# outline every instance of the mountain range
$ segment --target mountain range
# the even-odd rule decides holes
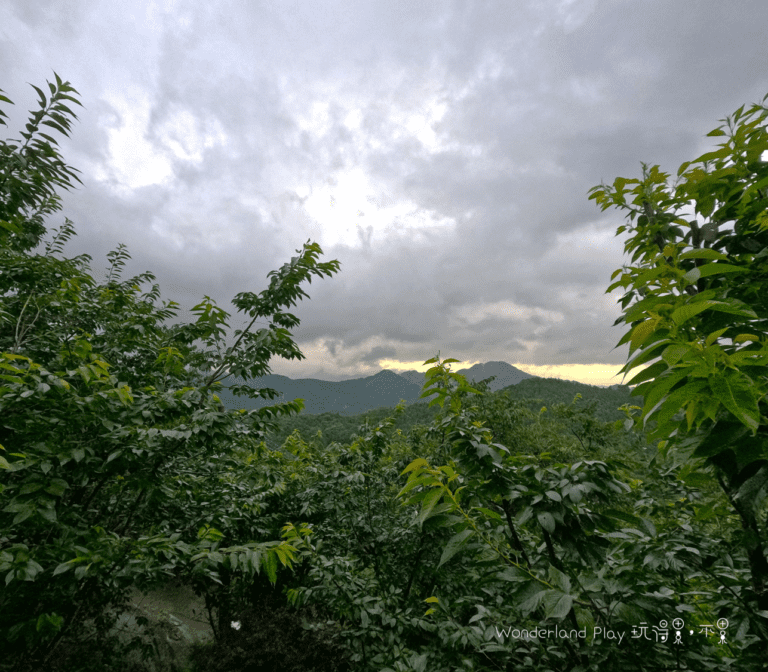
[[[346,416],[356,415],[381,407],[393,407],[403,398],[407,404],[428,402],[433,397],[419,399],[425,379],[425,374],[413,370],[397,373],[390,370],[383,370],[374,375],[337,382],[314,379],[292,379],[275,373],[246,381],[240,379],[224,380],[222,389],[216,392],[226,407],[233,409],[255,409],[299,398],[304,399],[304,414],[335,413]],[[471,384],[473,380],[477,382],[492,376],[497,376],[488,388],[493,392],[519,383],[525,379],[539,377],[528,374],[505,362],[494,361],[458,370]],[[280,396],[273,400],[263,399],[252,399],[242,396],[236,397],[227,389],[229,385],[244,383],[256,389],[267,387],[276,390]]]

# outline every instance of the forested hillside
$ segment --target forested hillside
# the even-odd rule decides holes
[[[550,378],[528,378],[515,385],[503,389],[511,400],[531,400],[526,407],[535,412],[539,411],[540,406],[536,400],[540,400],[546,406],[557,404],[569,404],[577,394],[581,394],[585,404],[594,403],[595,417],[604,422],[609,422],[625,418],[624,414],[616,409],[627,403],[643,407],[643,396],[631,396],[632,390],[627,386],[605,388],[572,381]]]
[[[552,410],[555,405],[569,406],[578,393],[582,398],[578,404],[578,408],[594,408],[594,417],[604,423],[624,420],[626,416],[619,408],[625,404],[642,407],[642,397],[631,397],[629,387],[605,388],[559,379],[530,378],[491,394],[503,403],[521,402],[523,407],[537,415],[543,405]],[[335,413],[312,414],[303,412],[296,416],[281,418],[277,423],[279,429],[266,437],[267,447],[275,450],[297,428],[305,440],[312,438],[326,446],[333,441],[344,444],[351,441],[359,426],[365,422],[375,424],[392,414],[393,407],[383,407],[353,416],[346,416]],[[409,404],[395,422],[394,428],[406,432],[418,424],[429,425],[437,415],[437,406],[429,407],[425,400],[419,403]],[[318,431],[322,437],[317,438]]]

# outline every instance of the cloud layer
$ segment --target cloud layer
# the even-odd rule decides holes
[[[465,362],[506,361],[530,373],[608,385],[626,360],[627,347],[613,349],[624,331],[611,326],[620,314],[619,293],[605,294],[612,272],[624,264],[620,211],[601,212],[587,197],[588,188],[617,176],[640,177],[640,160],[670,172],[714,145],[705,134],[742,104],[757,102],[768,92],[768,5],[763,2],[572,0],[523,2],[251,3],[110,3],[13,0],[0,6],[0,87],[15,101],[7,134],[16,137],[36,99],[26,81],[40,86],[55,71],[79,90],[85,108],[62,150],[69,163],[82,170],[85,187],[64,196],[65,212],[79,230],[68,254],[91,253],[96,273],[106,266],[106,252],[125,242],[133,258],[125,274],[153,271],[165,295],[189,309],[207,293],[233,314],[230,299],[239,292],[263,290],[267,273],[285,263],[308,238],[323,246],[323,260],[339,259],[342,272],[306,287],[311,297],[292,310],[303,322],[293,335],[308,358],[302,362],[272,361],[273,373],[338,380],[372,374],[383,368],[412,369],[438,352]]]

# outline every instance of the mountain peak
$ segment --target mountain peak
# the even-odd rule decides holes
[[[477,382],[495,376],[495,380],[490,385],[489,389],[493,392],[518,383],[522,380],[528,378],[538,378],[502,361],[492,361],[490,362],[476,364],[468,368],[459,369],[455,372],[463,375],[471,383],[473,379]],[[403,378],[421,387],[424,382],[424,374],[413,370],[400,373]]]

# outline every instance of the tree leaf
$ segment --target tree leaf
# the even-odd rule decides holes
[[[690,345],[684,344],[672,344],[665,348],[665,349],[661,356],[665,363],[670,367],[674,366],[674,365],[694,348]]]
[[[695,303],[691,303],[684,305],[673,312],[671,316],[672,320],[679,326],[683,324],[694,316],[711,307],[717,305],[717,301],[708,301],[706,300]]]
[[[573,596],[558,591],[547,591],[543,598],[543,603],[546,617],[557,620],[561,620],[567,616],[573,605]]]
[[[470,529],[466,529],[454,535],[448,542],[441,556],[438,566],[438,569],[449,560],[466,544],[468,539],[474,534],[474,530]]]
[[[436,503],[439,501],[443,494],[442,488],[433,488],[422,501],[422,507],[418,517],[419,524],[421,525],[430,515]]]
[[[702,273],[699,267],[694,267],[683,275],[683,280],[685,281],[686,285],[690,285],[698,281],[702,277]]]
[[[428,486],[441,486],[442,484],[439,479],[431,474],[423,474],[414,478],[414,474],[412,474],[405,486],[402,488],[398,494],[399,497],[416,487],[421,485]]]
[[[548,578],[550,583],[564,592],[569,594],[571,587],[571,580],[566,574],[551,564],[548,570]]]
[[[752,334],[742,333],[733,338],[732,340],[734,344],[739,344],[745,342],[760,342],[760,337],[756,335]]]
[[[263,559],[263,565],[268,577],[270,582],[274,585],[276,583],[277,573],[277,558],[276,553],[268,552]]]
[[[690,402],[696,400],[707,388],[706,382],[700,380],[694,380],[680,387],[666,397],[659,405],[659,409],[655,418],[657,422],[657,427],[653,435],[658,435],[668,430],[667,424],[672,423],[675,415]]]
[[[409,664],[412,669],[416,672],[425,672],[427,668],[426,667],[428,660],[428,654],[426,653],[419,655],[418,656],[415,652],[411,657]]]
[[[703,439],[693,453],[693,458],[709,458],[727,450],[731,446],[743,439],[749,431],[743,424],[732,419],[725,419],[718,422]]]
[[[112,461],[121,455],[123,451],[124,450],[120,449],[113,451],[108,457],[105,463],[108,463]]]
[[[537,514],[537,519],[542,528],[551,534],[555,531],[555,522],[554,518],[551,513],[545,511]]]
[[[629,386],[633,386],[651,379],[655,379],[669,369],[669,365],[664,361],[660,361],[642,370],[626,383]]]
[[[708,347],[724,334],[730,327],[726,327],[716,331],[708,335],[705,341],[705,346]]]
[[[644,394],[644,400],[643,415],[646,422],[653,409],[658,406],[671,389],[676,386],[679,382],[689,377],[689,369],[684,367],[676,369],[667,369],[666,372],[651,383],[646,383],[650,389],[641,389],[639,393]],[[636,393],[643,386],[640,386],[634,389]]]
[[[68,561],[58,565],[53,572],[53,576],[61,574],[70,570],[74,567],[74,561]]]
[[[429,463],[422,457],[418,457],[412,462],[404,469],[400,473],[401,476],[403,476],[409,472],[420,467],[429,467]]]
[[[678,258],[682,260],[693,259],[722,260],[727,260],[728,256],[725,254],[715,250],[707,248],[699,248],[701,249],[696,249],[680,254]]]
[[[62,479],[53,479],[45,490],[48,493],[58,497],[62,496],[68,486],[67,482]]]
[[[28,518],[34,513],[35,509],[30,503],[26,503],[21,510],[17,513],[12,522],[13,525],[15,525],[22,522]]]
[[[706,277],[729,273],[748,273],[749,269],[745,267],[722,263],[711,263],[713,264],[708,264],[698,267],[700,273],[700,277]]]
[[[483,513],[487,516],[495,520],[499,521],[503,520],[499,513],[490,509],[482,507],[477,507],[477,510]]]
[[[635,526],[639,526],[641,524],[641,520],[639,517],[614,508],[610,508],[603,510],[603,514],[612,518],[617,519]]]
[[[66,129],[62,126],[56,122],[49,119],[43,119],[41,123],[55,129],[61,133],[68,138],[68,133]]]
[[[768,484],[768,468],[764,465],[758,472],[744,482],[739,488],[734,498],[743,503],[753,512],[757,510],[759,506],[765,498],[765,489]]]
[[[711,375],[708,379],[709,385],[717,399],[737,418],[752,431],[754,437],[760,424],[760,415],[758,405],[759,397],[754,387],[749,379],[738,371],[727,370],[724,372]]]
[[[41,89],[34,85],[31,85],[35,90],[38,94],[40,98],[41,107],[45,108],[47,104],[47,100],[46,97]]]
[[[631,342],[630,353],[637,349],[654,331],[659,319],[653,318],[645,321],[636,326],[631,333],[630,342]]]
[[[518,608],[522,614],[526,615],[537,609],[547,594],[552,592],[554,592],[548,589],[540,589],[542,590],[537,590],[529,597],[518,604]],[[560,591],[553,591],[556,592]]]

